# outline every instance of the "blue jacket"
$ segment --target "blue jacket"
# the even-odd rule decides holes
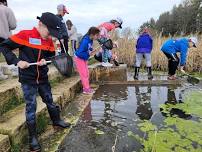
[[[86,60],[88,60],[90,56],[90,52],[94,49],[92,48],[93,42],[94,41],[90,39],[89,35],[85,35],[82,39],[80,43],[80,45],[78,49],[76,50],[75,55],[81,59]]]
[[[151,53],[153,46],[153,41],[152,37],[148,34],[146,33],[142,33],[144,34],[140,35],[137,41],[136,50],[137,53]]]
[[[171,54],[175,54],[179,52],[180,52],[180,65],[182,66],[186,64],[186,62],[187,54],[189,46],[189,42],[187,38],[182,38],[180,39],[176,39],[178,40],[172,39],[170,39],[165,42],[162,47],[161,50],[166,53]]]

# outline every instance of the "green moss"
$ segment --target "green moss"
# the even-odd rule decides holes
[[[45,113],[41,113],[37,118],[37,130],[38,134],[39,134],[43,133],[46,129],[48,125],[49,120]]]
[[[9,101],[5,103],[0,109],[0,115],[2,115],[7,112],[14,109],[15,108],[20,105],[24,103],[24,99],[23,98],[19,98],[15,96],[13,96],[8,100]]]
[[[20,148],[21,149],[19,145],[20,144],[14,144],[16,145],[12,145],[11,148],[11,152],[20,152]]]
[[[202,96],[202,92],[193,92],[187,96],[184,103],[180,104],[173,105],[169,104],[165,105],[161,105],[162,112],[167,114],[167,116],[164,121],[163,127],[157,129],[157,126],[153,124],[149,121],[143,121],[139,124],[138,125],[139,129],[143,132],[146,132],[147,136],[146,140],[139,136],[132,133],[133,132],[128,132],[128,136],[130,136],[144,145],[144,148],[140,151],[145,152],[200,152],[202,149],[202,132],[201,128],[202,124],[202,102],[201,98]],[[170,113],[173,108],[182,110],[183,111],[187,114],[189,114],[193,115],[199,119],[196,121],[191,119],[189,120],[184,119],[180,118],[177,116],[171,116]]]
[[[52,87],[56,86],[56,85],[61,82],[66,78],[62,77],[58,77],[54,79],[49,81],[51,86]]]
[[[90,58],[88,62],[88,65],[91,65],[97,63],[97,60],[93,57],[94,58]]]

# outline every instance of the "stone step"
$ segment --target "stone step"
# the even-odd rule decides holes
[[[25,120],[25,113],[24,106],[21,106],[21,108],[19,108],[17,113],[10,118],[5,121],[0,123],[0,134],[8,135],[10,139],[12,146],[14,146],[22,143],[22,141],[26,139],[27,138],[25,138],[27,134]],[[80,92],[81,88],[80,78],[77,76],[75,76],[64,80],[60,83],[56,85],[52,88],[52,91],[54,102],[58,103],[61,107],[62,108],[71,100],[75,97],[76,93]],[[40,97],[37,97],[37,110],[38,124],[44,126],[39,126],[40,130],[43,131],[47,125],[48,123],[47,121],[49,117],[48,117],[46,105],[43,103]]]
[[[27,132],[26,128],[24,104],[20,104],[20,106],[16,106],[14,110],[10,110],[9,113],[5,113],[8,117],[0,122],[0,134],[9,136],[10,143],[11,147],[19,148],[22,143],[27,139]],[[58,103],[62,108],[66,107],[65,105],[75,98],[76,94],[81,91],[81,85],[79,76],[74,76],[65,79],[59,75],[58,71],[54,68],[50,68],[49,75],[53,87],[52,91],[54,102]],[[90,73],[92,77],[92,81],[98,81],[111,80],[115,79],[117,81],[124,80],[127,76],[126,72],[128,67],[125,65],[118,67],[107,68],[99,67],[96,65],[90,67]],[[0,99],[0,105],[4,105],[1,103],[8,103],[8,101],[13,101],[12,97],[19,99],[22,97],[22,92],[20,87],[20,83],[18,83],[17,79],[11,79],[7,80],[0,84],[0,95],[3,99]],[[46,106],[42,101],[40,97],[37,97],[37,124],[38,132],[41,133],[45,131],[50,121],[49,118]],[[87,102],[86,101],[90,102],[90,99],[83,96],[80,96],[78,100],[80,105],[76,104],[78,102],[75,102],[77,109],[72,111],[81,115],[83,110],[85,107]],[[67,117],[69,121],[73,119],[76,124],[78,117],[75,117],[73,113],[72,117]],[[58,79],[60,80],[58,84]],[[8,148],[10,146],[5,146]],[[1,144],[1,139],[0,142]]]
[[[182,81],[180,80],[136,80],[132,81],[105,81],[101,82],[101,85],[126,85],[130,86],[137,85],[148,85],[157,86],[176,85],[181,85],[182,83]]]
[[[70,128],[56,132],[55,132],[51,126],[49,126],[47,130],[39,137],[42,148],[42,151],[45,152],[53,152],[58,151],[60,145],[71,130],[77,123],[79,119],[83,113],[84,110],[89,104],[92,99],[93,95],[90,95],[78,94],[75,98],[63,111],[63,116],[67,122],[68,121],[71,122],[72,126]],[[95,90],[99,87],[96,85],[91,85],[94,89]]]
[[[127,79],[127,65],[125,64],[120,64],[120,66],[115,66],[107,68],[106,67],[102,67],[100,63],[96,64],[94,64],[89,66],[90,76],[92,82],[109,81],[126,81]]]
[[[11,147],[9,139],[9,136],[7,135],[1,135],[0,133],[0,145],[1,149],[0,147],[0,152],[9,152]]]
[[[24,103],[22,93],[21,86],[19,82],[18,83],[18,78],[13,78],[15,79],[10,79],[3,81],[0,82],[0,120],[2,115],[11,110],[15,109],[15,108],[23,103]],[[55,83],[63,79],[64,79],[59,73],[55,67],[50,67],[49,74],[49,78],[50,82]]]

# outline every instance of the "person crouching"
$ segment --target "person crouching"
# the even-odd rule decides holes
[[[197,46],[197,42],[198,42],[197,38],[193,37],[190,38],[186,38],[174,39],[170,39],[165,42],[162,46],[161,51],[164,53],[168,60],[168,79],[171,80],[176,80],[176,76],[175,76],[177,68],[180,62],[180,71],[183,73],[185,73],[184,69],[186,62],[188,54],[188,49]],[[177,54],[178,53],[180,53],[180,60]]]

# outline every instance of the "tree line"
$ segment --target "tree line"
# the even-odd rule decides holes
[[[140,31],[145,27],[149,27],[153,32],[162,34],[162,36],[169,36],[182,35],[186,35],[198,33],[201,34],[202,32],[202,0],[184,0],[182,3],[177,6],[175,5],[172,9],[171,11],[165,12],[161,14],[157,20],[155,20],[152,18],[148,21],[144,23],[140,26],[139,31]]]

